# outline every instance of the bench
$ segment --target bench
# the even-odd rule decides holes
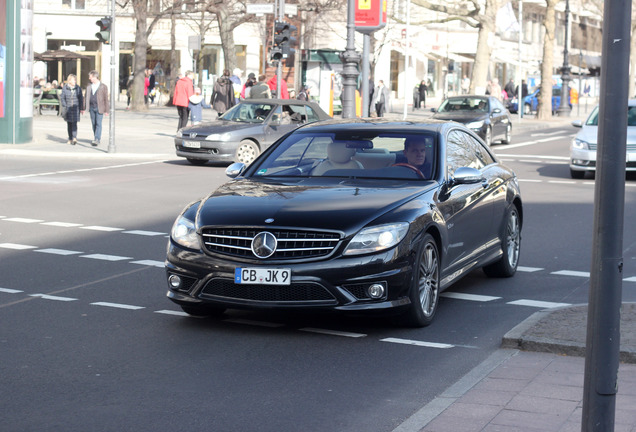
[[[60,113],[60,100],[61,90],[51,90],[49,91],[44,91],[42,94],[38,104],[38,112],[41,116],[43,106],[49,108],[55,109],[58,116]]]

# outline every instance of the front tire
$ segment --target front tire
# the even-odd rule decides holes
[[[440,277],[440,261],[437,244],[434,239],[430,234],[426,234],[418,251],[409,294],[411,305],[406,314],[406,319],[408,324],[414,327],[422,327],[430,325],[436,313],[439,299]]]
[[[260,154],[260,150],[257,144],[250,140],[244,140],[239,143],[235,155],[235,162],[239,162],[244,163],[246,166],[252,163],[256,157]]]
[[[510,123],[509,122],[506,126],[506,129],[504,138],[502,139],[502,143],[505,144],[510,144],[511,140],[511,133],[512,127]]]
[[[489,127],[487,127],[484,139],[485,143],[488,147],[490,147],[492,143],[492,129]]]
[[[507,213],[506,221],[502,235],[502,255],[499,260],[483,268],[484,273],[490,277],[512,277],[516,272],[519,260],[520,251],[521,229],[521,219],[517,207],[513,204]]]

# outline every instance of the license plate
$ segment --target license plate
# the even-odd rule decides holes
[[[235,268],[235,277],[234,282],[238,284],[252,284],[275,285],[290,285],[291,279],[291,270],[286,268]]]
[[[192,141],[183,141],[183,146],[189,148],[200,148],[200,142]]]

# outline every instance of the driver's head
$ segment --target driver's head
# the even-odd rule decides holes
[[[426,157],[426,143],[424,138],[410,137],[405,140],[404,147],[404,155],[407,159],[408,164],[415,166],[420,166],[425,163]]]

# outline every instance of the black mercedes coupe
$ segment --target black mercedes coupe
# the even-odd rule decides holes
[[[436,314],[440,292],[471,271],[481,267],[488,276],[509,277],[515,274],[519,259],[523,209],[517,178],[472,131],[459,123],[431,120],[425,123],[392,122],[381,119],[327,120],[304,126],[284,136],[248,166],[238,162],[228,167],[225,173],[233,179],[204,198],[188,205],[174,222],[168,246],[166,265],[169,298],[190,315],[219,315],[229,308],[264,309],[305,309],[343,311],[393,312],[401,314],[409,326],[428,326]]]

